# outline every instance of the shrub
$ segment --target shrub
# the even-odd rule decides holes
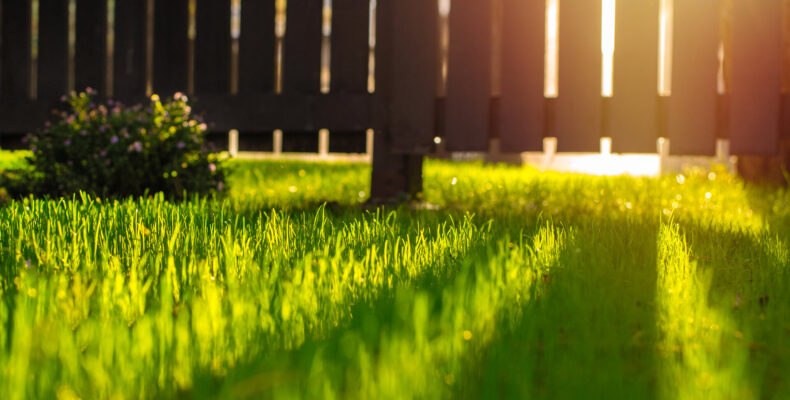
[[[206,125],[192,115],[187,97],[179,93],[163,102],[156,94],[152,96],[149,105],[128,107],[110,100],[100,103],[91,89],[63,97],[69,111],[55,112],[59,119],[34,135],[28,136],[32,153],[29,162],[35,171],[34,186],[38,194],[67,195],[81,191],[100,196],[120,196],[141,195],[147,192],[162,192],[170,196],[180,197],[184,192],[204,194],[217,190],[222,191],[226,173],[223,159],[207,150],[205,140]]]

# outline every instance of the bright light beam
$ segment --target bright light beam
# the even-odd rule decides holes
[[[602,63],[602,85],[601,94],[605,97],[612,97],[613,93],[613,66],[615,46],[615,28],[616,0],[602,0],[602,39],[601,46],[603,58]]]
[[[559,47],[559,0],[546,0],[546,29],[545,58],[544,95],[548,98],[556,98],[558,95],[558,69]]]
[[[673,0],[662,0],[660,11],[659,62],[658,92],[660,96],[670,96],[672,88],[672,58],[673,36]]]

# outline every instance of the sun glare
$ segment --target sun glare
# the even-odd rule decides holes
[[[559,45],[559,0],[546,0],[546,17],[545,70],[544,95],[548,98],[556,98],[558,95],[558,71]]]
[[[602,96],[607,97],[612,97],[613,93],[613,68],[615,44],[615,24],[616,0],[602,0],[602,41],[601,45],[603,58],[602,63]]]
[[[673,0],[661,0],[660,19],[659,54],[659,80],[658,91],[660,96],[670,96],[672,87],[671,76],[672,69],[673,21]]]

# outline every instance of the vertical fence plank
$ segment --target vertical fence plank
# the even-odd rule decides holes
[[[352,93],[356,94],[367,93],[368,78],[370,10],[370,0],[332,0],[332,9],[331,54],[330,58],[331,70],[330,91],[334,93]],[[365,153],[367,132],[363,129],[358,131],[331,131],[328,149],[330,153],[344,152],[349,153]]]
[[[114,70],[113,76],[114,96],[123,101],[134,101],[144,97],[146,93],[147,37],[146,27],[148,14],[147,1],[139,0],[116,0],[115,13]]]
[[[384,126],[391,134],[392,147],[395,152],[425,154],[433,147],[433,139],[435,132],[435,109],[438,72],[438,2],[419,0],[378,0],[377,22],[376,79],[377,97],[386,104],[385,112],[386,116],[378,115],[385,118]],[[410,29],[403,29],[406,25]]]
[[[76,7],[75,85],[77,90],[83,90],[87,87],[92,87],[101,94],[106,94],[107,48],[107,0],[77,0]]]
[[[658,0],[643,0],[639,1],[618,1],[616,8],[615,51],[613,81],[613,96],[611,100],[608,117],[610,132],[605,132],[612,137],[612,150],[616,152],[655,152],[658,135],[658,82],[659,4]]]
[[[716,128],[718,50],[719,42],[719,0],[714,0],[674,1],[673,36],[672,92],[669,101],[669,111],[668,130],[670,142],[670,150],[673,154],[690,155],[711,155],[715,154]]]
[[[598,151],[601,125],[601,64],[602,60],[601,47],[601,0],[560,0],[559,67],[558,97],[556,103],[556,130],[558,142],[558,151]]]
[[[1,20],[2,26],[2,65],[0,65],[0,95],[5,101],[16,102],[26,100],[29,96],[31,49],[31,6],[29,0],[3,0],[2,5],[2,16]]]
[[[286,10],[286,28],[283,46],[282,89],[285,94],[316,94],[320,92],[321,86],[321,56],[323,36],[322,30],[323,0],[303,0],[298,3],[294,2],[289,3]],[[295,148],[300,147],[316,152],[318,151],[318,130],[323,126],[315,126],[311,123],[305,123],[303,129],[284,132],[283,138],[283,151],[291,151]],[[310,106],[305,107],[292,113],[312,116],[315,110]]]
[[[439,56],[438,20],[438,3],[434,1],[414,0],[378,0],[376,18],[376,80],[377,104],[372,173],[371,200],[395,199],[404,194],[413,195],[420,191],[422,186],[422,156],[432,149],[432,140],[435,133],[435,107]]]
[[[230,70],[231,44],[230,27],[231,7],[230,0],[198,0],[196,11],[196,36],[195,40],[194,85],[196,94],[209,93],[230,93]]]
[[[321,56],[322,34],[322,18],[323,2],[319,0],[302,0],[298,3],[289,4],[286,11],[286,29],[284,41],[283,70],[283,91],[295,93],[318,93],[320,89]]]
[[[188,0],[156,0],[154,12],[154,57],[153,88],[155,92],[164,95],[169,95],[177,91],[186,91],[188,86],[188,48],[189,4]]]
[[[333,0],[332,5],[331,61],[331,92],[367,93],[369,41],[369,0]]]
[[[503,0],[503,44],[502,53],[500,109],[499,121],[500,125],[499,136],[502,150],[510,152],[537,151],[541,149],[544,130],[544,119],[545,101],[544,92],[545,36],[546,7],[544,1]]]
[[[274,30],[275,8],[275,0],[248,0],[242,2],[241,15],[241,33],[239,39],[239,93],[269,93],[274,91],[275,67],[275,34]]]
[[[449,17],[450,31],[449,54],[445,105],[446,129],[445,137],[447,149],[451,151],[483,151],[488,149],[492,90],[492,5],[491,0],[454,0]]]
[[[779,146],[780,79],[781,75],[782,55],[781,43],[782,35],[782,0],[777,0],[734,1],[732,41],[733,40],[730,120],[731,136],[731,153],[738,155],[772,155],[777,153]]]
[[[61,0],[39,0],[39,28],[38,51],[38,99],[49,101],[57,99],[67,91],[68,79],[68,35],[69,27],[68,2]]]

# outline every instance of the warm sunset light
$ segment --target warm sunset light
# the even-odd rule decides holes
[[[659,56],[659,68],[658,91],[659,95],[663,96],[667,96],[671,95],[671,88],[672,82],[671,78],[672,67],[673,13],[673,0],[662,0],[660,13]]]
[[[545,56],[545,70],[544,95],[548,98],[555,98],[558,96],[559,40],[559,0],[546,0],[546,33]]]
[[[603,57],[602,72],[602,96],[610,98],[613,94],[613,67],[614,61],[615,39],[616,0],[602,0],[602,41],[601,45]]]

